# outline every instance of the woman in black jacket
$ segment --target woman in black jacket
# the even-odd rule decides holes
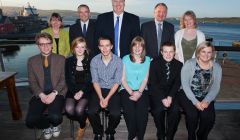
[[[85,39],[81,37],[77,37],[79,38],[74,39],[72,43],[71,44],[71,50],[73,54],[74,55],[66,59],[65,69],[65,73],[66,83],[68,87],[68,91],[66,95],[66,102],[65,109],[67,114],[70,119],[73,119],[78,121],[80,125],[80,127],[77,131],[76,136],[76,140],[80,140],[84,133],[85,129],[86,122],[87,116],[85,110],[86,106],[87,107],[89,95],[92,91],[91,77],[90,70],[90,61],[89,54]]]

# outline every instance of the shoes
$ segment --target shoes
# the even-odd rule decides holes
[[[52,128],[52,133],[53,137],[58,137],[60,134],[61,130],[60,126],[57,126]]]
[[[47,128],[43,130],[43,134],[44,138],[48,140],[49,139],[52,137],[52,130],[49,126],[49,128]]]
[[[98,134],[95,134],[94,140],[102,140],[102,136]]]
[[[85,126],[84,128],[80,128],[77,130],[75,140],[81,140],[82,136],[83,137],[85,130]]]
[[[106,140],[115,140],[114,135],[109,134],[106,136]]]

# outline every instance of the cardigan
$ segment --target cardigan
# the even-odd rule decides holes
[[[176,51],[175,58],[183,63],[185,63],[183,62],[187,60],[184,60],[184,58],[182,46],[182,40],[184,33],[185,29],[180,29],[182,30],[178,30],[175,34],[175,41]],[[198,45],[204,41],[205,41],[205,37],[204,33],[199,30],[197,30],[197,45]],[[195,56],[195,52],[193,55],[193,59]]]
[[[59,48],[59,54],[65,57],[65,58],[69,56],[70,54],[70,50],[69,37],[69,33],[63,29],[61,28],[60,27],[59,40],[58,46]],[[53,47],[52,51],[53,53],[57,53],[57,47],[56,42],[54,38],[53,31],[51,27],[49,27],[45,29],[40,32],[45,32],[50,34],[52,36],[53,40]]]
[[[198,103],[199,102],[195,96],[191,89],[191,84],[196,68],[196,62],[197,64],[196,58],[191,58],[193,59],[188,60],[184,65],[181,71],[181,83],[184,91],[187,97],[194,105]],[[213,101],[216,97],[220,90],[220,86],[222,75],[222,69],[220,65],[214,61],[212,61],[213,65],[213,82],[211,86],[208,91],[208,93],[203,100],[203,101],[207,101],[209,103]]]

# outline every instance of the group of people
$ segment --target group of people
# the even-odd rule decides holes
[[[28,59],[28,75],[30,88],[33,94],[29,103],[29,107],[26,119],[26,125],[30,128],[37,128],[42,129],[45,139],[59,136],[61,130],[60,125],[62,122],[62,112],[65,111],[68,117],[79,122],[79,128],[76,133],[76,139],[79,140],[83,137],[87,118],[88,118],[93,129],[94,136],[94,140],[102,140],[103,134],[106,133],[106,140],[114,140],[115,131],[120,121],[122,108],[128,132],[128,140],[143,140],[147,125],[149,108],[154,120],[157,131],[157,140],[173,140],[178,127],[181,115],[181,108],[185,113],[186,125],[188,132],[188,140],[207,140],[208,135],[214,124],[215,118],[214,100],[220,89],[221,76],[222,76],[220,65],[214,60],[215,54],[215,50],[213,46],[210,42],[206,42],[204,34],[197,28],[196,16],[193,11],[189,11],[185,12],[180,22],[182,28],[175,33],[173,25],[165,20],[167,15],[168,7],[163,3],[158,3],[154,9],[154,20],[142,24],[140,29],[140,24],[139,17],[133,14],[124,11],[125,4],[125,0],[112,0],[113,11],[99,15],[96,21],[89,19],[90,14],[90,10],[88,6],[83,4],[78,7],[79,20],[69,28],[69,33],[63,29],[62,17],[57,13],[53,13],[49,21],[49,28],[45,29],[34,38],[41,53]],[[99,112],[103,109],[107,109],[109,118],[108,126],[104,132],[100,119]],[[47,115],[43,114],[47,111]]]

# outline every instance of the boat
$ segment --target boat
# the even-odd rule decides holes
[[[23,7],[18,16],[11,17],[5,16],[3,14],[2,9],[0,9],[0,39],[23,39],[32,38],[43,29],[47,27],[47,21],[41,19],[36,8],[30,5],[30,3],[28,3],[27,6]],[[1,26],[5,26],[4,27],[5,30],[1,32]]]
[[[240,41],[234,41],[233,43],[232,41],[232,46],[236,47],[240,47]]]

